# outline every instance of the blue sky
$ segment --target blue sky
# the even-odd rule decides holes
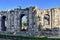
[[[55,7],[60,7],[60,0],[0,0],[0,10],[4,10],[18,8],[16,7],[22,6],[20,7],[25,8],[31,6],[36,6],[41,9],[46,9],[47,7],[47,9]]]
[[[18,7],[21,6],[21,8],[25,8],[31,6],[36,6],[41,9],[47,9],[55,7],[60,7],[60,0],[0,0],[0,11],[8,10],[9,9],[13,9]],[[24,20],[27,18],[23,17]]]

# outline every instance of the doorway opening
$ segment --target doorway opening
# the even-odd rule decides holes
[[[28,17],[24,15],[26,14],[22,14],[20,17],[20,27],[21,31],[26,31],[27,27],[27,21],[26,17]]]
[[[2,31],[6,31],[6,16],[2,16],[1,19],[1,29]]]

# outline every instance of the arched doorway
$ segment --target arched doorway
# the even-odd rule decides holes
[[[46,24],[50,25],[50,15],[49,14],[45,14],[44,16],[44,20],[45,26]]]
[[[28,17],[24,15],[26,14],[21,14],[20,17],[20,30],[22,31],[26,31],[27,27],[26,28],[27,21],[26,17]]]
[[[6,31],[5,20],[6,22],[6,16],[2,16],[1,19],[1,29],[2,31]]]

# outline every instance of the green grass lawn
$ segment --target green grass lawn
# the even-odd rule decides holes
[[[43,37],[39,37],[27,36],[20,36],[12,35],[8,35],[0,34],[0,38],[10,38],[8,39],[13,38],[18,38],[27,39],[38,40],[60,40],[60,38],[51,38]]]

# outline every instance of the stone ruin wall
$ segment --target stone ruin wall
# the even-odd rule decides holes
[[[36,35],[34,33],[36,33],[38,29],[37,28],[37,22],[36,18],[38,17],[35,16],[37,11],[36,12],[36,7],[28,7],[30,8],[23,9],[19,8],[11,10],[5,11],[1,11],[0,14],[0,34],[12,34],[23,35]],[[23,16],[28,16],[26,17],[27,21],[27,26],[25,27],[27,27],[26,31],[21,31],[21,23],[22,25],[21,21],[23,20],[21,20]],[[35,15],[34,16],[34,14],[35,14]],[[2,22],[2,20],[3,20],[3,21]],[[5,25],[5,23],[6,23],[6,24]],[[32,33],[33,31],[33,34]]]
[[[0,34],[14,34],[14,35],[22,35],[22,36],[41,36],[42,35],[46,36],[48,34],[49,35],[52,34],[52,35],[60,34],[60,33],[59,33],[60,31],[59,31],[60,29],[59,29],[60,28],[60,8],[51,8],[51,9],[40,10],[40,9],[38,9],[37,7],[30,7],[25,9],[17,8],[18,9],[8,10],[8,11],[2,11],[0,12]],[[23,16],[27,16],[26,18],[27,18],[27,26],[26,27],[27,27],[26,31],[21,31],[21,22],[22,20],[21,19]],[[5,17],[5,22],[6,22],[6,24],[4,24],[2,20],[3,20],[3,15]],[[54,28],[56,28],[59,32],[55,32],[55,29]],[[6,30],[4,28],[6,27]],[[6,26],[4,27],[4,25]],[[47,34],[46,32],[48,32]],[[49,33],[51,33],[49,34]],[[4,29],[4,30],[3,29]],[[47,29],[48,29],[48,30]],[[5,30],[5,31],[4,31]],[[55,33],[55,34],[54,34]]]
[[[43,10],[40,12],[39,10],[38,16],[42,19],[38,21],[41,21],[38,23],[41,23],[44,29],[45,28],[49,28],[49,29],[57,27],[60,28],[60,8],[54,8],[50,9]],[[45,20],[44,17],[47,19],[48,19],[48,24],[46,20],[46,22],[43,21]]]

